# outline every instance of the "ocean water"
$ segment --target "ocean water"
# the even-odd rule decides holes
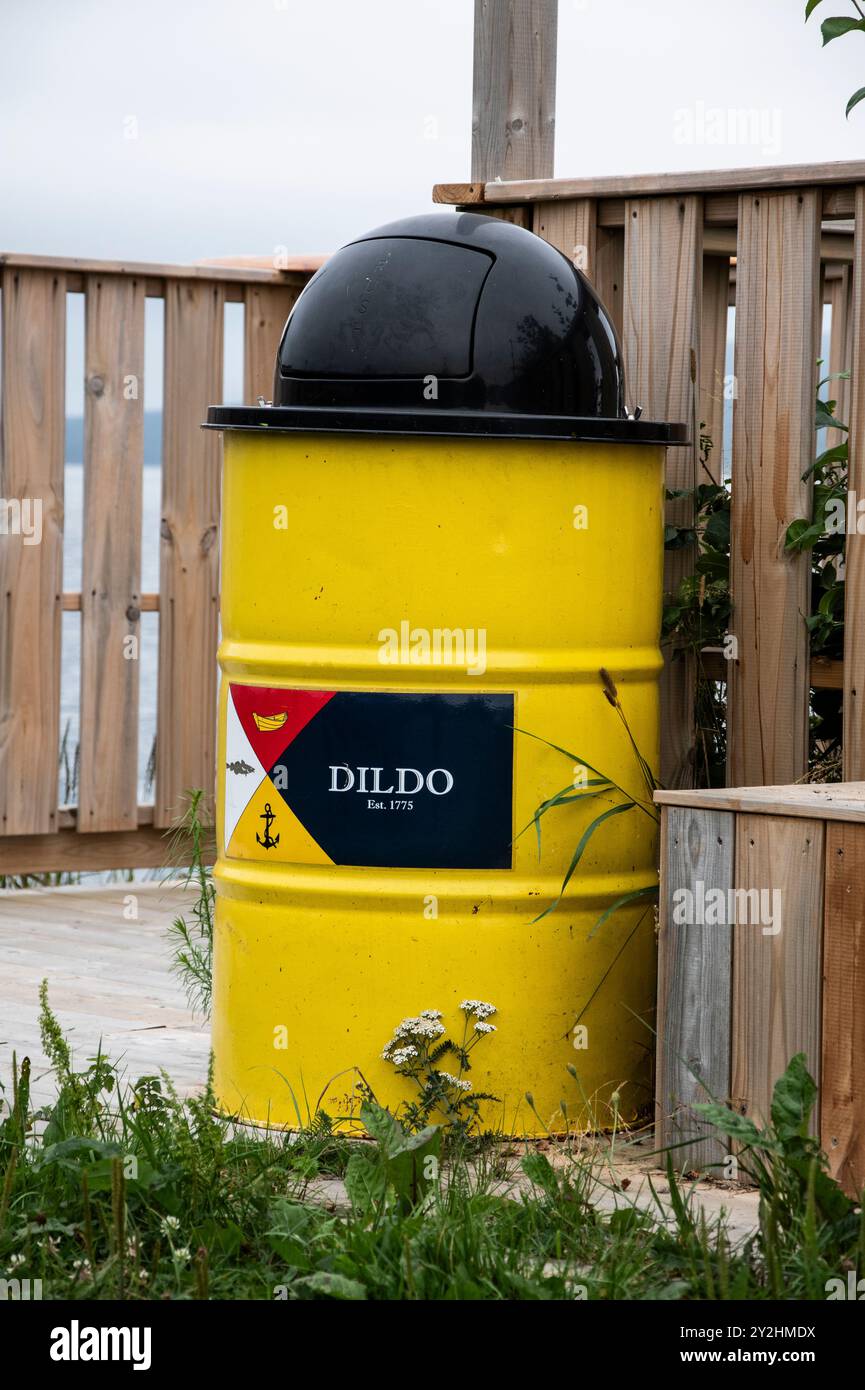
[[[77,801],[75,759],[79,740],[80,716],[81,614],[76,612],[62,614],[62,636],[59,795],[61,804],[73,804]],[[158,661],[158,613],[142,613],[140,621],[139,667],[140,692],[139,701],[138,777],[139,805],[153,802],[153,789],[148,773],[156,732]],[[81,592],[84,464],[69,461],[65,466],[64,539],[63,587],[65,592]],[[159,555],[161,500],[161,470],[157,465],[143,468],[141,593],[151,593],[159,590]]]

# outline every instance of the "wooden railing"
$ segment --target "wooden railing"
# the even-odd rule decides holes
[[[843,689],[845,778],[865,781],[865,543],[861,534],[847,534],[844,662],[810,661],[805,617],[810,607],[810,557],[785,553],[783,540],[788,523],[810,513],[812,484],[802,478],[814,458],[814,407],[823,303],[832,305],[830,370],[850,369],[851,381],[838,384],[838,416],[850,426],[849,489],[859,499],[865,490],[865,162],[623,178],[565,179],[437,185],[433,200],[505,217],[543,236],[586,270],[616,322],[622,340],[630,401],[650,417],[689,421],[696,445],[668,452],[667,486],[689,490],[702,480],[698,450],[700,421],[716,442],[721,436],[728,304],[736,304],[732,460],[731,584],[738,658],[722,663],[728,689],[728,779],[731,786],[797,782],[807,771],[809,699],[812,686]],[[685,659],[666,664],[663,689],[662,778],[666,786],[688,785],[692,775],[694,670]],[[665,585],[673,590],[691,557],[683,550],[668,554]],[[690,505],[680,500],[669,505],[673,524],[687,524]]]
[[[2,264],[2,465],[0,497],[42,500],[42,544],[8,533],[0,544],[0,873],[158,864],[165,858],[164,835],[190,787],[213,788],[219,501],[218,439],[198,429],[207,406],[222,399],[223,304],[245,304],[245,400],[269,395],[275,349],[284,318],[316,263],[281,271],[254,264],[155,266],[6,256]],[[843,690],[845,777],[865,781],[865,655],[856,638],[865,628],[865,552],[860,534],[847,535],[844,663],[811,661],[808,650],[809,559],[783,550],[785,527],[810,508],[810,483],[801,479],[814,455],[813,414],[822,305],[832,304],[830,370],[851,369],[851,382],[840,386],[839,416],[850,423],[850,490],[865,498],[865,163],[630,178],[439,185],[434,199],[505,217],[533,230],[580,262],[598,288],[622,336],[631,403],[654,417],[689,421],[696,442],[702,420],[715,440],[721,437],[728,304],[737,304],[732,448],[733,522],[731,568],[737,660],[717,664],[729,684],[729,779],[732,784],[791,783],[806,774],[809,695],[813,685]],[[62,593],[66,294],[86,295],[84,564],[81,593]],[[141,593],[140,562],[143,391],[126,389],[143,378],[144,300],[153,294],[165,300],[160,592]],[[62,611],[81,611],[80,778],[77,807],[58,805],[57,782]],[[147,610],[160,613],[155,804],[137,804],[138,668],[124,653]],[[662,777],[668,787],[689,783],[693,743],[693,671],[681,660],[665,670]],[[668,486],[691,489],[701,478],[697,446],[668,454]],[[688,562],[683,550],[668,555],[666,583],[672,588]],[[684,525],[689,505],[671,503],[671,518]]]
[[[296,261],[281,271],[253,262],[190,266],[127,264],[9,255],[2,257],[2,452],[0,499],[30,499],[41,504],[41,542],[35,545],[6,525],[0,539],[0,874],[158,865],[166,859],[165,830],[182,809],[186,790],[214,786],[220,481],[218,437],[200,430],[207,406],[222,401],[224,304],[244,304],[244,400],[270,396],[276,347],[289,309],[321,258]],[[81,593],[63,593],[66,298],[82,291],[86,300],[83,561]],[[141,593],[141,515],[143,452],[145,298],[164,299],[164,367],[160,592]],[[76,807],[57,804],[61,662],[61,612],[81,611],[80,772]],[[155,798],[153,806],[138,805],[139,661],[135,659],[142,612],[159,612],[158,685]]]

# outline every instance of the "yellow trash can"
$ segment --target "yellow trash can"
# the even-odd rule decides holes
[[[548,915],[583,830],[616,796],[560,805],[522,835],[539,805],[592,765],[630,792],[645,795],[626,732],[601,692],[599,667],[613,673],[640,749],[656,762],[665,446],[685,441],[685,428],[626,415],[619,347],[609,318],[581,273],[542,239],[495,218],[450,213],[408,219],[370,233],[332,256],[299,297],[280,342],[272,406],[209,409],[207,426],[224,431],[216,928],[213,1009],[215,1083],[220,1106],[255,1122],[297,1127],[322,1107],[336,1120],[357,1115],[359,1077],[392,1109],[413,1095],[383,1050],[401,1019],[438,1009],[450,1034],[461,1038],[467,998],[495,1004],[494,1028],[472,1053],[471,1085],[498,1098],[484,1105],[483,1122],[512,1134],[563,1129],[560,1099],[585,1123],[602,1122],[615,1090],[624,1117],[648,1104],[651,1011],[654,995],[654,919],[644,901],[616,913],[590,937],[596,919],[617,897],[657,883],[655,823],[639,810],[611,817],[593,836],[559,906]],[[577,754],[577,767],[551,744]]]

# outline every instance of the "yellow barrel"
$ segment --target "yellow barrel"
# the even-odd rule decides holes
[[[582,834],[595,816],[626,799],[618,790],[561,804],[542,816],[540,846],[532,822],[537,807],[572,782],[579,793],[595,768],[640,804],[648,796],[625,726],[602,692],[599,669],[610,671],[638,746],[657,767],[664,445],[682,439],[681,429],[625,416],[616,337],[587,285],[563,257],[529,234],[493,219],[452,214],[384,228],[337,254],[300,298],[281,345],[274,406],[211,409],[208,420],[224,437],[219,736],[213,1035],[216,1093],[222,1109],[260,1123],[301,1126],[321,1107],[339,1121],[357,1116],[359,1080],[392,1110],[417,1094],[383,1051],[400,1021],[433,1009],[458,1042],[479,1018],[459,1009],[466,999],[493,1003],[497,1011],[470,1056],[473,1090],[494,1095],[481,1112],[489,1127],[526,1135],[564,1128],[563,1097],[572,1122],[593,1126],[636,1115],[649,1101],[655,921],[648,896],[616,912],[594,932],[598,917],[619,897],[657,885],[655,821],[642,805],[607,819],[591,838],[559,906],[549,914]],[[537,355],[552,351],[541,330],[569,297],[573,331],[556,349],[578,365],[538,413]],[[533,379],[506,404],[492,363],[508,347],[517,384],[522,329]],[[526,260],[535,268],[524,294],[540,302],[532,329],[508,307]],[[435,260],[439,249],[485,259],[476,277]],[[461,362],[453,321],[469,315],[474,335]],[[432,374],[439,396],[409,395]],[[550,265],[565,287],[549,295]],[[494,311],[484,324],[484,297],[492,292]],[[602,350],[585,330],[603,326]],[[493,384],[485,400],[471,376]]]

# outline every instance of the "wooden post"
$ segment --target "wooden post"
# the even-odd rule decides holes
[[[865,1053],[865,1012],[860,1005],[865,989],[865,916],[861,907],[865,885],[865,826],[831,822],[827,827],[825,885],[821,1123],[822,1144],[828,1156],[830,1169],[851,1196],[858,1196],[865,1171],[865,1088],[860,1061]]]
[[[723,892],[725,900],[733,883],[734,843],[734,817],[732,813],[666,805],[662,809],[662,851],[658,983],[656,1098],[658,1149],[676,1145],[672,1161],[681,1172],[722,1164],[725,1154],[724,1144],[690,1108],[695,1103],[716,1100],[726,1103],[730,1090],[730,1061],[732,926],[675,920],[676,893],[702,883],[705,889]]]
[[[471,181],[547,178],[553,176],[555,111],[557,19],[557,0],[475,0]]]
[[[773,1085],[796,1053],[805,1052],[809,1072],[819,1084],[821,1054],[820,1033],[825,822],[796,817],[739,814],[735,834],[735,888],[745,894],[771,892],[770,903],[781,911],[771,928],[737,920],[733,942],[731,1097],[733,1108],[762,1126],[769,1122]],[[817,1117],[812,1115],[812,1128],[816,1133]]]
[[[57,830],[64,477],[64,402],[66,303],[65,275],[47,269],[6,269],[2,283],[3,344],[2,377],[3,460],[0,469],[0,499],[20,511],[20,524],[4,521],[0,540],[0,835],[43,835]]]
[[[299,293],[297,288],[289,286],[262,286],[253,284],[246,286],[244,298],[245,312],[244,345],[244,403],[255,406],[259,394],[269,401],[273,392],[275,357],[286,321]]]
[[[141,519],[142,511],[144,337],[145,325],[145,286],[142,278],[89,275],[86,281],[86,356],[84,534],[81,621],[80,777],[78,803],[78,829],[90,833],[138,829],[138,755]]]
[[[697,408],[701,314],[703,205],[699,196],[628,200],[625,212],[624,359],[630,404],[640,406],[648,419],[688,422],[692,445],[671,449],[667,453],[666,483],[669,490],[693,489],[698,480],[699,437]],[[684,654],[669,654],[662,676],[661,781],[667,787],[687,786],[693,782],[694,700],[693,662]],[[682,578],[693,565],[693,552],[684,549],[666,554],[664,592],[675,592]],[[668,504],[668,522],[685,527],[693,522],[693,499],[681,498]]]
[[[705,433],[712,442],[706,465],[707,470],[697,481],[704,483],[721,483],[723,479],[723,454],[724,386],[730,282],[730,264],[728,256],[706,255],[703,263],[701,351],[700,376],[700,420],[705,424]]]
[[[811,484],[802,479],[814,457],[814,410],[820,321],[819,272],[821,201],[817,190],[741,194],[738,218],[734,413],[733,417],[731,582],[733,602],[732,628],[738,647],[728,682],[728,780],[732,786],[794,783],[807,771],[810,668],[806,615],[810,610],[810,555],[789,555],[783,547],[787,528],[795,518],[810,516]]]
[[[830,345],[828,369],[824,363],[821,375],[834,375],[852,369],[852,303],[853,275],[851,266],[845,265],[838,268],[838,274],[826,282],[824,302],[831,305]],[[844,424],[849,424],[851,379],[830,381],[827,396],[837,401],[835,416]],[[827,447],[833,447],[843,442],[845,435],[841,430],[827,430],[826,441]]]
[[[865,628],[865,537],[858,532],[859,514],[847,519],[846,556],[843,721],[843,775],[846,780],[865,780],[865,656],[862,633]],[[848,505],[854,505],[865,496],[865,351],[865,186],[857,186],[855,193],[855,227],[852,300],[850,319],[852,346],[850,393],[849,440]]]
[[[175,281],[166,285],[165,332],[165,398],[163,424],[163,507],[161,529],[161,562],[155,826],[169,827],[186,808],[186,792],[200,790],[205,793],[202,815],[212,815],[215,781],[220,481],[220,444],[217,436],[199,429],[208,405],[222,396],[224,289],[218,283]]]

